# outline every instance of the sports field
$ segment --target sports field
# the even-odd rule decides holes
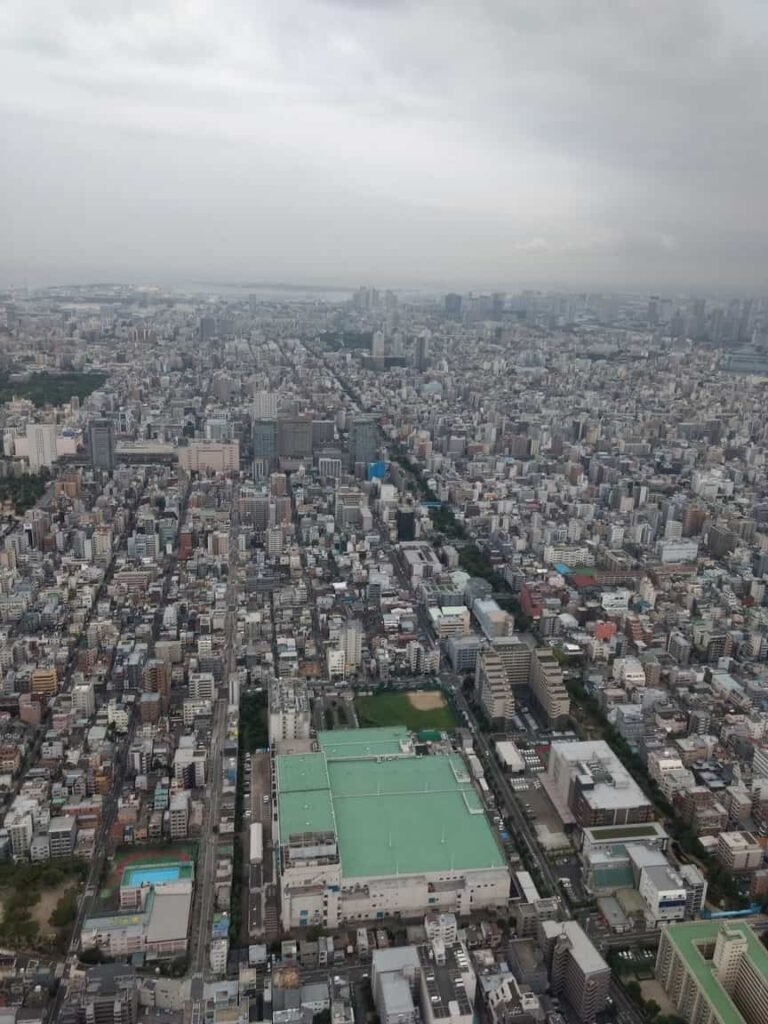
[[[428,691],[409,691],[393,693],[385,693],[356,698],[355,703],[360,727],[375,727],[401,725],[413,731],[435,729],[449,732],[456,726],[456,720],[442,693],[438,689]]]

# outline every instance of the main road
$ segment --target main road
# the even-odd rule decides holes
[[[239,530],[239,483],[232,482],[229,540],[229,565],[226,607],[224,677],[215,701],[207,773],[208,806],[205,814],[200,844],[202,856],[198,863],[198,871],[195,884],[196,894],[196,910],[191,931],[189,963],[194,985],[193,1000],[198,998],[197,993],[202,991],[202,982],[209,973],[206,961],[210,943],[215,891],[215,877],[217,850],[216,832],[218,828],[222,783],[220,755],[226,732],[229,685],[229,676],[236,669],[237,651],[237,579],[239,560],[238,544]]]

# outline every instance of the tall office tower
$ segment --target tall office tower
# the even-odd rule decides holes
[[[372,336],[371,347],[371,355],[373,359],[379,360],[383,360],[385,355],[385,337],[383,331],[375,331]]]
[[[660,300],[658,296],[650,296],[648,304],[647,319],[649,326],[656,326],[659,321],[659,304]]]
[[[209,316],[200,317],[199,326],[199,339],[201,343],[206,343],[215,337],[217,332],[216,327],[216,318]]]
[[[333,420],[312,420],[312,447],[314,453],[326,446],[332,444],[334,439],[335,429]]]
[[[254,421],[252,431],[253,451],[255,459],[263,460],[271,467],[277,456],[277,424],[275,419],[258,419]]]
[[[692,337],[695,339],[703,339],[706,335],[706,304],[704,299],[697,299],[693,301],[692,322]]]
[[[26,435],[28,443],[28,455],[31,469],[38,470],[43,467],[50,468],[57,458],[56,443],[56,429],[54,424],[37,424],[31,423],[27,425]]]
[[[427,368],[429,361],[429,351],[430,335],[429,331],[425,330],[415,339],[414,364],[415,368],[422,371]]]
[[[254,419],[276,419],[277,415],[277,395],[271,392],[265,391],[258,391],[254,398]]]
[[[354,672],[360,667],[362,656],[362,644],[363,634],[362,625],[359,620],[349,620],[346,625],[340,637],[340,645],[344,651],[346,670]]]
[[[114,435],[112,422],[104,419],[92,420],[89,426],[89,444],[91,465],[96,469],[111,472],[114,467]]]
[[[374,417],[359,416],[352,419],[350,426],[349,444],[350,448],[350,464],[352,468],[359,463],[367,464],[376,460],[379,450],[378,426]]]
[[[396,514],[396,518],[397,538],[398,542],[407,542],[416,540],[416,516],[414,508],[400,508]]]
[[[277,422],[277,453],[280,458],[303,460],[311,459],[312,453],[312,421],[307,417],[297,416],[280,417]]]
[[[462,311],[462,295],[455,293],[448,293],[444,299],[444,310],[446,316],[457,319],[460,318]]]
[[[401,331],[395,330],[392,336],[392,355],[395,357],[402,357],[403,351],[403,335]]]

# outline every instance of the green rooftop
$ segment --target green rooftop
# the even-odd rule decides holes
[[[329,789],[329,782],[325,755],[321,753],[285,755],[276,758],[278,791],[282,794],[290,792]]]
[[[290,836],[302,833],[317,832],[335,832],[334,811],[330,791],[312,790],[304,792],[288,792],[279,795],[279,820],[280,842],[287,845]]]
[[[281,843],[297,832],[336,830],[343,878],[504,867],[505,861],[460,755],[411,756],[377,760],[369,751],[383,749],[384,753],[400,751],[400,741],[408,735],[405,729],[382,728],[319,733],[323,753],[311,755],[288,755],[277,758],[278,804]]]
[[[743,1017],[714,974],[712,961],[704,958],[699,946],[704,945],[714,946],[719,932],[724,927],[731,931],[736,931],[747,939],[747,955],[762,976],[768,979],[768,952],[746,922],[731,920],[710,920],[668,925],[666,929],[667,936],[685,962],[690,972],[695,978],[722,1024],[741,1024]]]
[[[321,731],[317,735],[318,744],[329,761],[344,758],[362,758],[402,754],[401,744],[409,742],[410,734],[406,727],[400,726]]]

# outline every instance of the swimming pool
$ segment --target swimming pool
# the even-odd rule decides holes
[[[171,865],[155,867],[137,867],[127,869],[123,877],[123,886],[132,888],[144,885],[158,885],[179,880],[181,876],[181,869],[179,865]]]

